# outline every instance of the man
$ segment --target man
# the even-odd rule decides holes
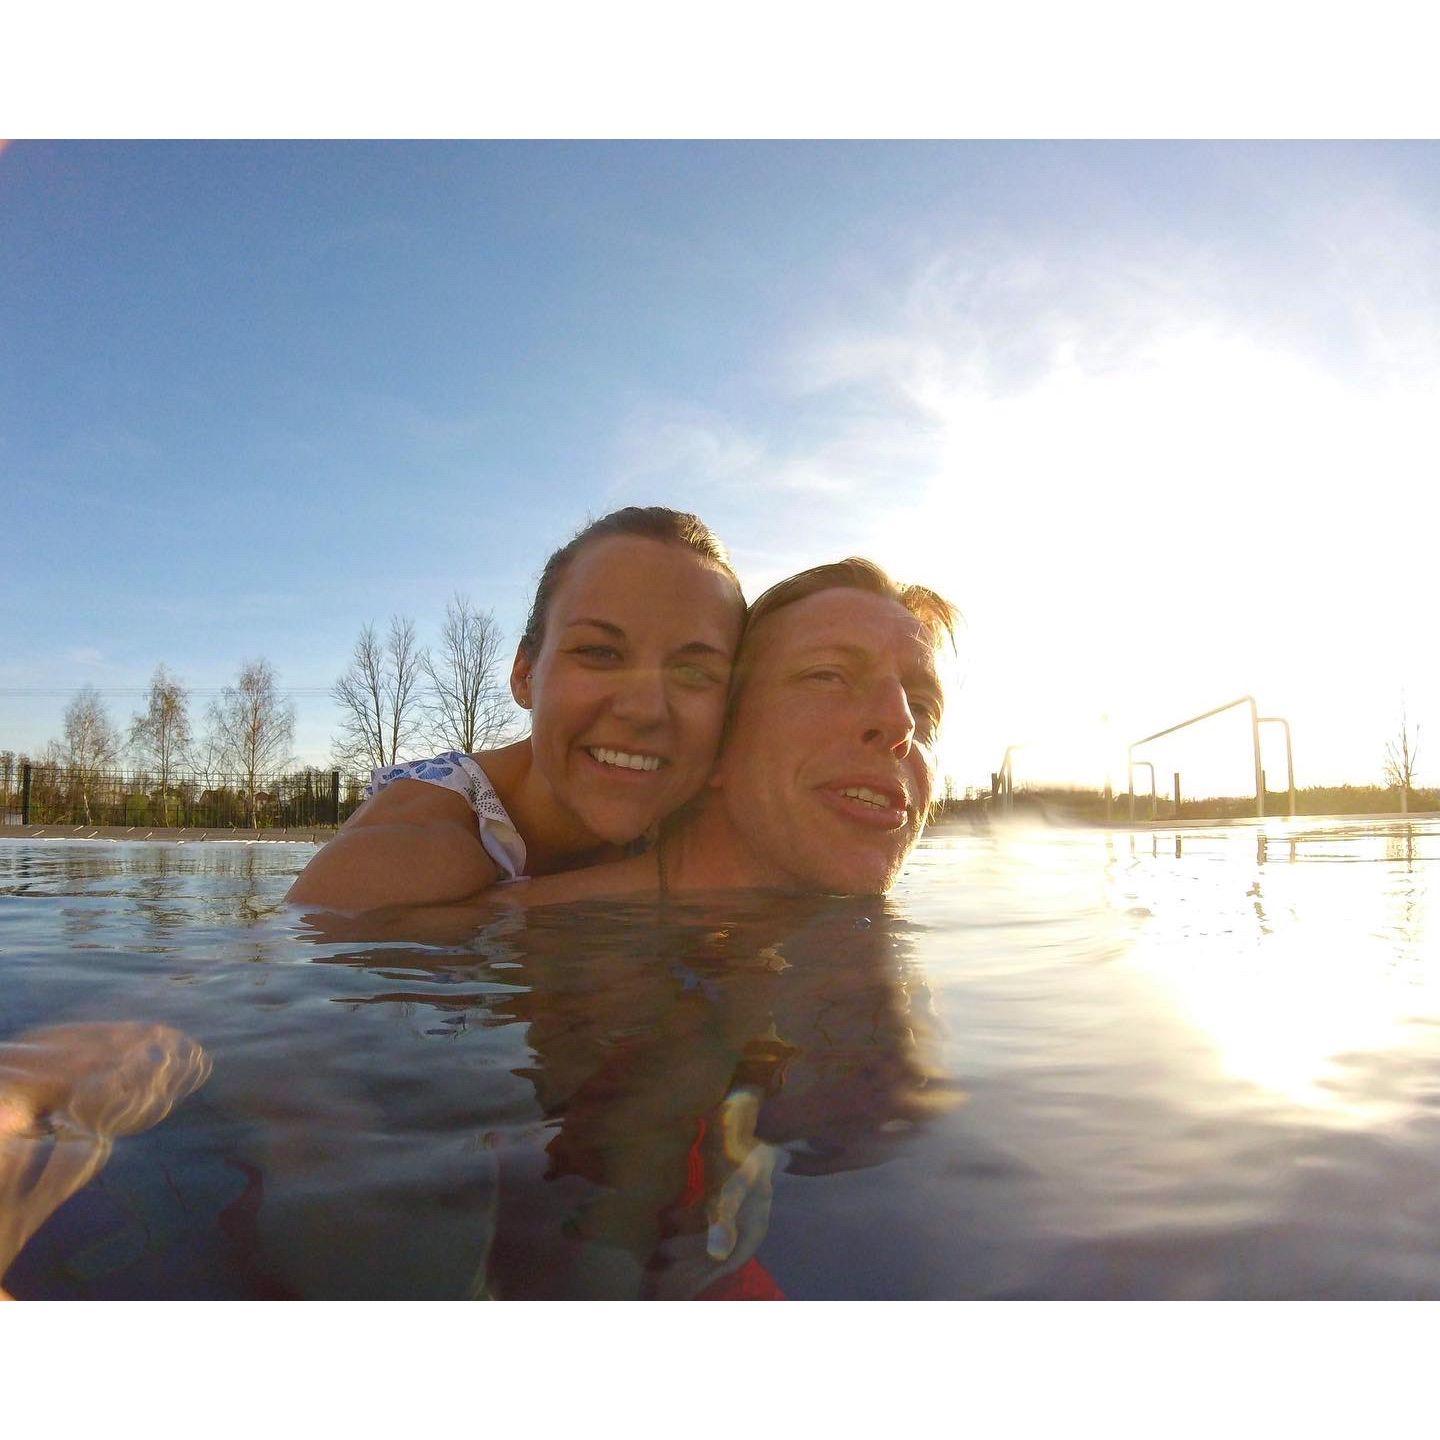
[[[925,587],[899,585],[871,562],[853,558],[805,571],[768,590],[752,607],[736,667],[730,724],[714,775],[699,799],[663,827],[659,843],[644,856],[514,886],[505,896],[527,906],[596,897],[746,888],[877,895],[890,888],[928,818],[935,775],[935,744],[944,702],[936,652],[952,636],[957,613],[949,603]]]

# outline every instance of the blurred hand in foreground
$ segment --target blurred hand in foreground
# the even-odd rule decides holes
[[[170,1027],[140,1021],[47,1026],[0,1045],[0,1280],[25,1244],[55,1210],[93,1178],[107,1161],[115,1138],[144,1131],[166,1118],[173,1106],[204,1084],[213,1066],[200,1044]]]

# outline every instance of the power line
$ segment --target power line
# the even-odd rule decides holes
[[[20,687],[0,687],[0,698],[64,698],[74,695],[81,686],[36,688]],[[150,686],[137,688],[123,687],[91,687],[100,696],[132,698],[147,696],[150,692]],[[292,698],[311,698],[331,695],[333,686],[318,687],[292,687],[277,691],[280,695]],[[189,696],[216,696],[233,687],[222,687],[185,687]]]

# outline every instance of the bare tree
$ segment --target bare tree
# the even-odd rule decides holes
[[[333,759],[341,768],[378,768],[394,764],[402,751],[407,750],[421,729],[424,713],[420,684],[428,663],[427,653],[417,645],[413,620],[393,616],[385,640],[381,641],[373,624],[367,624],[358,636],[349,666],[332,689],[332,697],[342,710],[341,733],[332,744]]]
[[[293,704],[282,699],[277,689],[274,669],[263,659],[243,664],[236,685],[225,688],[209,710],[211,732],[217,741],[222,764],[244,780],[247,827],[254,828],[256,821],[256,799],[259,777],[287,765],[292,755],[295,717]]]
[[[1408,798],[1413,785],[1418,755],[1419,726],[1410,727],[1406,707],[1402,699],[1401,725],[1398,734],[1386,744],[1384,768],[1385,785],[1399,788],[1401,813],[1408,813]]]
[[[191,729],[188,712],[188,691],[160,664],[151,679],[145,711],[133,717],[129,737],[130,748],[142,764],[154,766],[159,771],[162,805],[162,824],[169,824],[168,810],[173,772],[191,745]]]
[[[477,612],[468,598],[457,593],[448,604],[437,652],[428,654],[426,672],[431,685],[427,706],[430,722],[430,741],[435,748],[473,753],[506,742],[518,733],[517,714],[506,683],[504,639],[491,611]]]
[[[118,764],[121,748],[120,735],[111,721],[98,692],[93,686],[86,686],[76,693],[65,712],[63,738],[51,746],[52,758],[69,769],[71,782],[79,788],[86,825],[92,822],[88,796],[102,769]]]
[[[200,737],[192,741],[186,757],[190,771],[208,786],[224,773],[226,758],[224,741],[216,725],[216,707],[212,705],[206,713],[206,729]]]

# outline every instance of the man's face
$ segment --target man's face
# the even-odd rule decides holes
[[[930,804],[935,772],[934,746],[943,700],[932,641],[924,626],[898,602],[866,591],[835,587],[783,608],[763,622],[732,727],[712,784],[761,884],[839,893],[880,893],[889,888],[920,833]]]

